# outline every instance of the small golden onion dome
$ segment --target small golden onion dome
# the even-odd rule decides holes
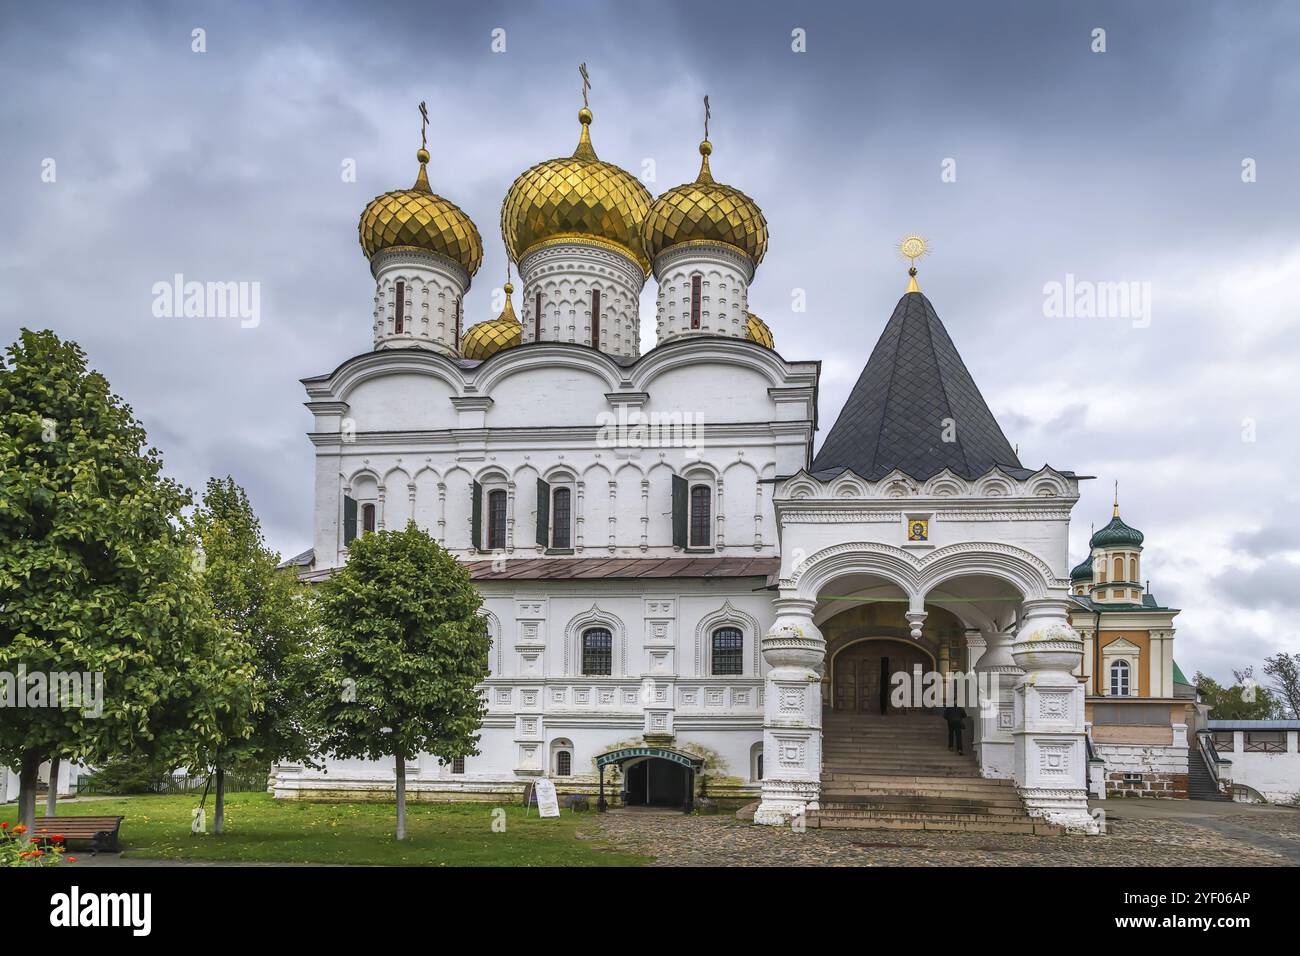
[[[368,259],[385,249],[412,248],[438,254],[457,263],[472,277],[482,264],[483,250],[480,234],[469,216],[452,202],[432,193],[427,176],[428,151],[422,148],[417,153],[419,172],[414,185],[408,189],[388,192],[373,199],[362,213],[358,226],[360,243]]]
[[[513,285],[508,281],[504,287],[506,301],[503,310],[496,319],[480,323],[470,328],[463,337],[461,345],[461,353],[464,358],[476,360],[484,360],[500,351],[519,345],[522,340],[523,328],[514,311],[511,296],[513,292]]]
[[[572,156],[553,159],[535,165],[515,178],[502,204],[501,229],[510,256],[517,263],[531,248],[549,240],[582,239],[611,244],[632,257],[648,276],[650,266],[641,244],[641,227],[653,197],[636,177],[615,165],[599,160],[588,135],[593,114],[585,107],[578,113],[581,126],[580,140]]]
[[[774,349],[774,337],[768,325],[755,314],[747,312],[746,336],[749,340],[769,349]]]
[[[710,242],[728,245],[740,251],[756,266],[764,258],[768,241],[767,223],[759,206],[740,190],[715,182],[708,161],[713,148],[707,139],[700,143],[701,165],[697,180],[668,189],[653,204],[643,226],[643,245],[652,260],[665,250],[687,242]]]

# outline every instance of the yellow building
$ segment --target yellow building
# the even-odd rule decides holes
[[[1187,798],[1188,792],[1189,756],[1188,729],[1194,726],[1195,691],[1175,664],[1173,653],[1177,609],[1162,606],[1141,579],[1144,534],[1122,521],[1116,498],[1111,522],[1090,537],[1090,555],[1071,571],[1071,624],[1083,637],[1085,650],[1081,676],[1086,685],[1085,716],[1094,755],[1104,761],[1104,790],[1109,795]]]

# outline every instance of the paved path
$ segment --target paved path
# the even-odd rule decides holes
[[[760,827],[738,821],[731,815],[701,816],[636,814],[614,811],[592,820],[599,836],[619,848],[653,855],[660,866],[759,866],[782,865],[851,866],[1049,866],[1072,865],[1141,867],[1249,865],[1284,866],[1300,863],[1300,810],[1279,807],[1150,800],[1110,800],[1092,804],[1106,809],[1110,834],[1102,837],[1057,837],[888,830],[809,830],[799,834],[787,828]]]

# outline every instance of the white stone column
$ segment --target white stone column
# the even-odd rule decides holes
[[[1084,722],[1084,687],[1071,672],[1082,662],[1083,640],[1069,624],[1066,600],[1062,598],[1030,601],[1024,603],[1021,624],[1011,649],[1013,660],[1024,672],[1015,687],[1014,778],[1029,814],[1074,832],[1097,833],[1100,828],[1089,812],[1087,801],[1087,762]]]
[[[760,645],[769,670],[766,676],[762,800],[754,818],[758,824],[780,825],[819,807],[821,764],[821,730],[822,710],[820,669],[825,657],[825,640],[813,620],[815,601],[782,597],[775,601],[776,619]]]
[[[1014,769],[1014,698],[1015,686],[1023,672],[1012,657],[1011,650],[1013,636],[1010,630],[992,628],[983,636],[986,646],[974,668],[978,676],[980,689],[980,708],[975,717],[977,732],[976,754],[983,777],[998,779],[1012,779]]]

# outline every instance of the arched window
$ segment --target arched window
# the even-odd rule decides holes
[[[551,511],[552,525],[552,537],[551,548],[566,549],[571,548],[571,490],[565,486],[553,490]]]
[[[1114,558],[1113,565],[1113,578],[1116,582],[1125,580],[1123,558],[1118,556]]]
[[[537,291],[535,298],[534,323],[535,341],[539,342],[542,341],[542,311],[543,301],[541,291]]]
[[[763,780],[763,753],[760,752],[757,756],[756,761],[756,769],[757,771],[756,780]]]
[[[608,676],[612,674],[612,635],[609,630],[602,628],[591,628],[582,633],[582,674],[586,676]]]
[[[715,676],[738,676],[743,674],[743,634],[739,629],[732,627],[722,627],[713,631],[711,653],[711,674]]]
[[[566,750],[561,750],[556,753],[555,770],[556,776],[563,777],[571,776],[572,772],[572,754]]]
[[[1130,569],[1129,580],[1135,582],[1139,581],[1138,574],[1138,562],[1136,556],[1129,558],[1129,567]]]
[[[690,329],[700,329],[701,323],[702,278],[699,274],[694,274],[691,278]]]
[[[459,349],[462,336],[462,307],[461,298],[457,297],[454,301],[454,317],[455,339],[455,347]]]
[[[1123,660],[1118,660],[1113,662],[1110,668],[1110,696],[1130,696],[1131,685],[1130,680],[1130,666],[1128,662]]]
[[[689,547],[709,548],[711,542],[711,490],[705,485],[696,485],[690,489],[690,513]]]
[[[362,506],[362,527],[363,533],[373,533],[376,529],[376,510],[375,505],[371,503],[367,503]]]
[[[394,332],[399,335],[403,332],[404,320],[404,309],[405,287],[404,282],[399,280],[395,285],[395,309]]]
[[[488,496],[488,550],[503,550],[506,546],[506,508],[507,504],[506,493],[502,488],[490,492]]]
[[[600,348],[601,299],[601,294],[599,289],[593,289],[591,295],[591,344],[593,348]]]

